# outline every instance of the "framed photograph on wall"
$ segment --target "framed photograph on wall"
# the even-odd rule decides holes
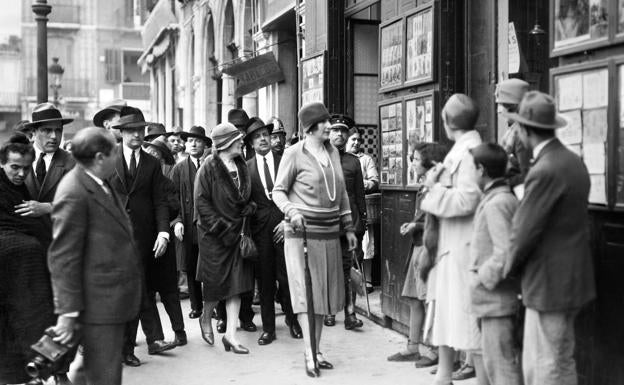
[[[419,84],[433,81],[434,73],[434,10],[433,6],[429,6],[418,10],[413,14],[406,17],[406,40],[405,85]]]
[[[326,54],[325,51],[315,55],[301,59],[301,104],[302,106],[312,102],[319,102],[326,103],[325,81],[326,67]]]
[[[382,150],[378,152],[381,154],[380,166],[381,182],[382,187],[386,187],[390,186],[399,187],[403,186],[404,182],[403,157],[403,129],[404,125],[403,108],[402,100],[398,99],[394,99],[379,106],[379,115],[381,131],[380,146]]]
[[[380,92],[383,92],[400,87],[403,83],[404,75],[404,50],[403,18],[384,24],[380,28],[380,47],[379,84]]]
[[[553,0],[551,4],[551,27],[553,32],[550,36],[551,42],[551,56],[556,56],[576,52],[609,44],[611,37],[614,33],[610,33],[609,14],[613,8],[608,0]],[[613,25],[611,29],[615,31],[617,26]]]
[[[405,98],[405,130],[406,152],[405,156],[406,172],[406,186],[416,186],[418,181],[413,166],[413,155],[415,148],[418,143],[434,141],[434,120],[433,115],[434,91],[419,93]]]

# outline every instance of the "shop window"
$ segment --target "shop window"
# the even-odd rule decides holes
[[[138,64],[138,60],[141,54],[141,51],[123,51],[123,83],[148,83],[149,81],[148,73],[142,74],[140,68]]]
[[[116,84],[121,82],[121,64],[120,51],[116,49],[105,49],[105,78],[107,83]]]

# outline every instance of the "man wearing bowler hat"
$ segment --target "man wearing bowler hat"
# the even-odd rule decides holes
[[[577,385],[577,377],[574,356],[575,335],[574,321],[580,309],[596,296],[593,267],[589,245],[589,225],[587,205],[590,186],[590,181],[587,170],[581,158],[568,149],[556,138],[555,130],[565,126],[566,122],[556,111],[554,99],[549,95],[536,91],[526,93],[516,113],[504,113],[506,117],[519,124],[518,135],[523,144],[533,153],[533,163],[525,178],[525,194],[513,219],[510,244],[511,274],[520,274],[522,299],[526,309],[523,350],[523,367],[524,383],[528,385]]]
[[[196,278],[196,269],[199,250],[197,230],[194,220],[194,183],[196,174],[200,166],[205,147],[211,146],[212,142],[205,134],[205,129],[200,126],[192,126],[188,132],[181,132],[180,136],[185,140],[189,156],[175,165],[171,173],[171,178],[179,192],[181,209],[178,216],[174,222],[174,234],[183,247],[184,261],[183,268],[186,273],[191,307],[189,318],[194,319],[200,317],[203,307],[201,284]],[[210,323],[210,314],[206,318]]]
[[[141,149],[145,133],[145,127],[150,124],[145,121],[141,111],[133,107],[123,107],[120,112],[120,118],[112,128],[120,130],[122,145],[117,147],[115,171],[110,180],[110,184],[122,201],[131,221],[146,277],[156,259],[164,255],[169,243],[169,212],[163,185],[164,178],[159,161]],[[124,362],[129,366],[140,366],[140,361],[134,354],[134,347],[139,318],[147,340],[149,354],[157,354],[175,347],[176,345],[165,341],[160,319],[154,297],[147,295],[147,285],[143,282],[142,304],[138,319],[128,324],[125,337],[123,356]]]
[[[263,332],[258,340],[258,345],[267,345],[276,339],[275,326],[275,309],[276,279],[279,283],[280,303],[286,317],[286,323],[290,330],[291,338],[302,338],[302,332],[296,317],[293,313],[284,258],[284,236],[283,223],[284,215],[272,200],[272,192],[276,174],[281,160],[281,156],[271,151],[271,135],[273,124],[265,125],[261,118],[253,117],[247,127],[245,141],[249,143],[256,154],[247,163],[251,180],[251,199],[258,207],[252,218],[251,225],[252,236],[258,248],[259,260],[255,267],[258,279]]]
[[[35,166],[26,178],[25,183],[33,200],[25,202],[16,207],[16,213],[21,215],[34,217],[49,216],[52,210],[52,203],[58,184],[64,175],[68,173],[75,165],[75,161],[69,153],[59,147],[63,136],[63,126],[73,121],[72,119],[63,118],[59,110],[51,103],[42,103],[34,107],[32,114],[32,122],[24,125],[24,129],[31,129],[33,133],[33,142],[36,155]]]
[[[98,127],[102,127],[110,131],[114,136],[117,142],[120,143],[122,139],[119,130],[111,128],[116,124],[120,117],[121,109],[127,106],[127,102],[122,99],[117,99],[110,102],[102,109],[95,114],[93,118],[93,124]]]

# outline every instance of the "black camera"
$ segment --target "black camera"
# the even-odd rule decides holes
[[[40,340],[30,347],[36,354],[34,358],[26,365],[26,372],[31,378],[45,381],[51,376],[55,374],[62,366],[72,359],[76,349],[78,339],[75,336],[69,344],[61,344],[52,340],[57,336],[52,328],[47,328]]]

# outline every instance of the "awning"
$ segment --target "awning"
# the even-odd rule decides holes
[[[232,64],[221,71],[238,79],[237,87],[234,96],[239,97],[264,87],[284,80],[284,76],[272,52],[270,52],[239,63]]]
[[[178,31],[178,25],[168,25],[170,26],[163,27],[152,43],[147,47],[138,60],[138,64],[141,68],[143,73],[147,71],[148,67],[159,57],[166,53],[171,44],[171,34]]]
[[[172,11],[170,2],[166,1],[158,1],[150,14],[143,27],[141,33],[143,47],[145,51],[150,47],[161,33],[163,28],[172,24],[177,24],[177,19],[175,15]]]

